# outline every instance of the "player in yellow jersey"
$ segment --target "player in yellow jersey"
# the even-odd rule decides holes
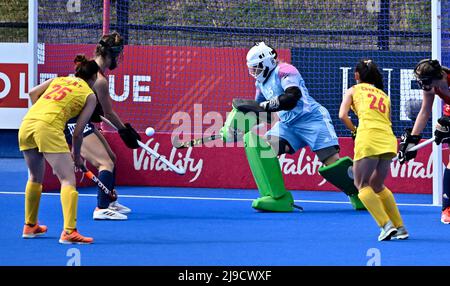
[[[356,135],[355,139],[353,172],[355,185],[359,191],[358,196],[381,229],[378,241],[388,240],[392,238],[401,239],[406,239],[409,235],[404,225],[393,195],[384,183],[390,169],[391,159],[397,155],[397,140],[392,130],[390,98],[384,93],[382,76],[376,64],[371,59],[358,61],[355,70],[355,79],[357,83],[346,91],[340,107],[339,116],[342,122]],[[358,128],[356,128],[348,115],[351,108],[358,117]]]
[[[81,145],[83,140],[82,131],[94,111],[97,101],[92,88],[97,78],[98,66],[96,62],[87,60],[84,56],[78,55],[75,59],[76,66],[75,71],[75,77],[60,77],[48,80],[32,89],[29,94],[33,105],[25,116],[18,132],[20,150],[22,151],[29,170],[29,178],[25,190],[25,223],[22,238],[33,238],[47,232],[47,227],[38,223],[38,213],[45,167],[45,160],[49,163],[61,184],[61,199],[64,221],[64,228],[61,234],[59,242],[65,244],[75,243],[82,244],[93,243],[93,238],[83,236],[77,232],[76,224],[78,195],[74,170],[74,166],[82,168],[84,164],[80,154]],[[70,152],[64,136],[64,128],[67,120],[78,115],[78,124],[73,133],[72,151]]]

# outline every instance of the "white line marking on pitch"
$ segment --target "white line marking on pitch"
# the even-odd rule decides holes
[[[225,198],[203,197],[177,196],[160,196],[138,195],[120,195],[121,198],[132,198],[155,199],[174,199],[197,200],[205,200],[228,201],[252,201],[255,199],[231,198]],[[309,203],[334,204],[350,204],[350,202],[336,201],[312,200],[294,200],[294,202]],[[441,207],[436,205],[428,204],[424,204],[402,203],[397,203],[397,205],[402,206],[409,206],[432,207]],[[7,195],[24,195],[24,192],[0,192],[0,194]],[[97,197],[97,194],[79,194],[80,197]],[[51,196],[59,196],[59,193],[42,193],[42,195]]]

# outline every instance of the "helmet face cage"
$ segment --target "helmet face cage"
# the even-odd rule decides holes
[[[120,46],[112,46],[110,49],[112,61],[112,63],[110,67],[111,70],[117,67],[118,63],[122,61],[121,60],[123,55],[123,45],[118,45]],[[111,68],[112,67],[114,68]]]
[[[111,63],[109,69],[112,70],[116,68],[118,64],[119,60],[123,54],[123,45],[121,44],[119,45],[109,46],[105,41],[101,40],[98,42],[107,49],[107,51],[111,58]]]
[[[248,66],[249,74],[256,79],[264,70],[264,68],[262,62],[256,65],[252,66]]]
[[[268,46],[264,42],[260,42],[255,44],[249,51],[247,54],[247,65],[249,72],[249,74],[257,80],[262,82],[268,75],[271,70],[277,65],[276,60],[277,55],[274,49]]]
[[[429,77],[416,77],[416,80],[418,85],[422,90],[429,91],[432,89],[431,85],[433,78]]]
[[[110,48],[111,54],[111,56],[115,58],[119,57],[119,54],[120,56],[123,50],[123,45],[119,45],[121,46],[113,46]]]
[[[432,87],[431,85],[433,80],[438,80],[442,78],[442,69],[438,61],[436,60],[425,59],[425,60],[420,61],[416,66],[414,70],[414,74],[416,78],[417,83],[420,88],[425,91],[429,91],[433,88]],[[425,71],[424,70],[424,66],[428,65],[432,68]]]

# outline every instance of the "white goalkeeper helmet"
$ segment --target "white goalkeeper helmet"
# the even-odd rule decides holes
[[[259,42],[254,45],[248,52],[246,57],[249,74],[254,77],[257,81],[262,82],[266,79],[270,72],[272,70],[276,67],[277,63],[276,59],[277,55],[276,51],[272,48],[268,46],[263,42]]]

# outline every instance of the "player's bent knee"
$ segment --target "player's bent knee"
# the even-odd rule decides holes
[[[271,146],[275,153],[279,156],[286,153],[289,154],[294,154],[295,152],[294,148],[292,147],[288,141],[280,137],[272,136],[268,136],[266,140],[267,140],[267,143]]]
[[[369,181],[361,180],[363,181],[359,181],[357,186],[358,190],[359,190],[368,186],[371,186],[372,187]]]
[[[384,188],[384,184],[382,183],[371,181],[370,180],[369,184],[372,189],[376,192],[379,192],[383,190]]]
[[[34,175],[30,173],[29,176],[28,181],[32,182],[33,183],[37,183],[42,184],[43,180],[42,178],[35,176]]]
[[[338,159],[339,161],[339,156],[338,154],[340,150],[339,146],[337,145],[333,146],[332,146],[317,150],[315,152],[318,157],[320,161],[326,165],[329,165],[336,162]]]
[[[111,160],[101,160],[99,163],[99,167],[96,169],[103,170],[107,170],[112,172],[114,169],[115,165],[113,161]]]
[[[111,152],[110,152],[109,156],[110,154],[110,158],[111,160],[113,165],[115,165],[117,160],[117,155],[116,157],[115,153]]]
[[[74,174],[71,176],[69,175],[64,177],[60,177],[59,179],[61,186],[71,185],[72,186],[76,186],[76,178]]]
[[[89,156],[88,159],[89,163],[97,169],[100,170],[107,170],[111,171],[113,170],[115,166],[114,162],[111,157],[107,154],[106,153],[102,153],[97,156]]]

